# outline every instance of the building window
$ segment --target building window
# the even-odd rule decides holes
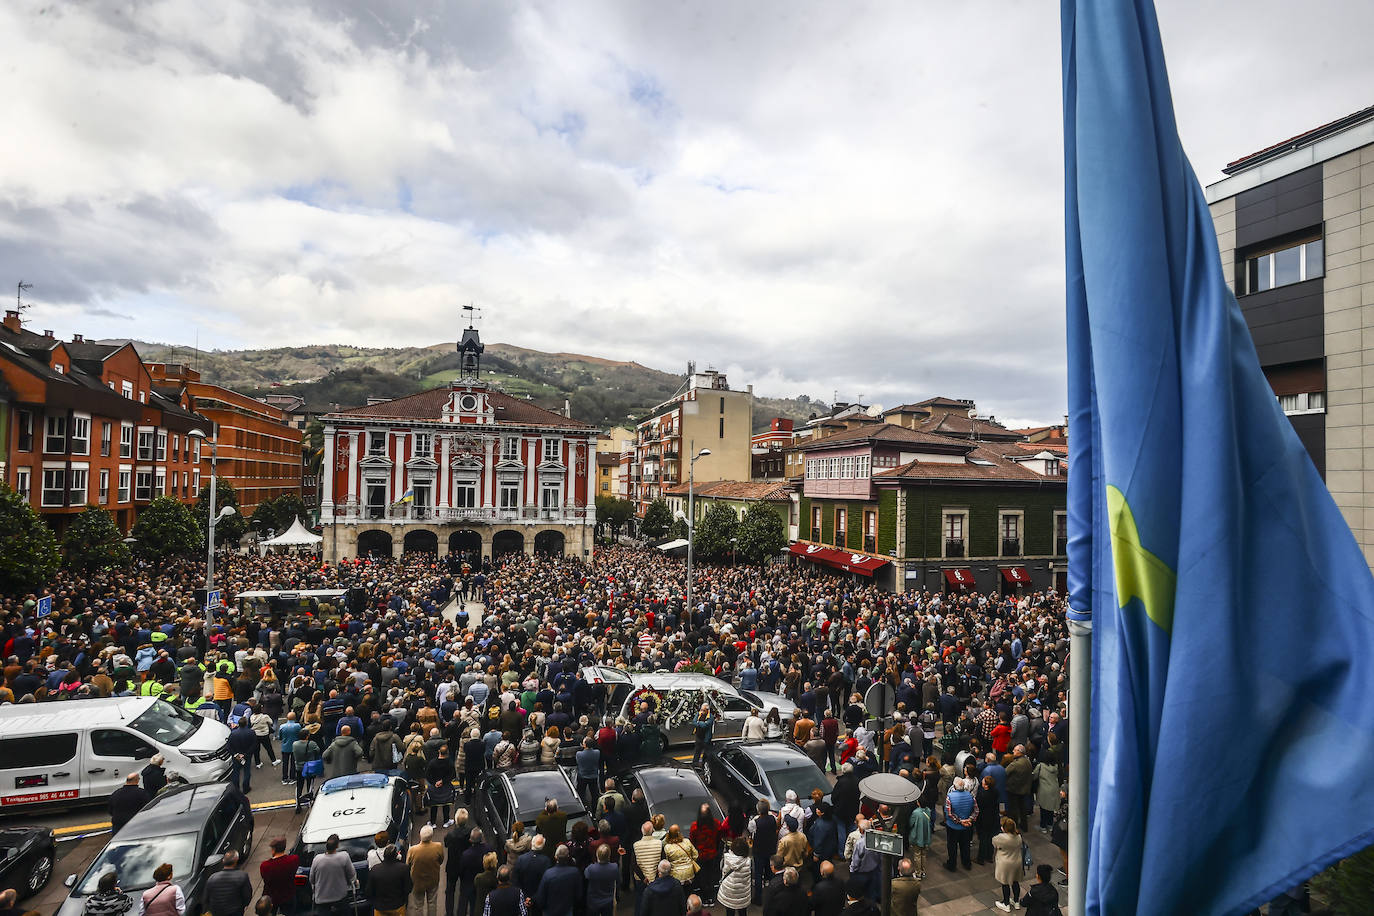
[[[198,495],[201,489],[201,478],[200,471],[194,471],[193,480],[193,484],[192,484],[194,492]]]
[[[179,435],[173,435],[172,440],[172,447],[171,452],[173,461],[177,460],[179,454],[181,450],[181,441]]]
[[[122,504],[130,502],[131,474],[130,470],[121,468],[118,473],[118,487],[117,496],[118,502]]]
[[[134,434],[134,430],[132,424],[121,424],[120,432],[121,434],[120,442],[119,457],[128,459],[132,457]]]
[[[835,544],[842,546],[846,544],[847,534],[847,509],[838,507],[835,511]]]
[[[842,479],[854,479],[854,469],[855,471],[854,458],[851,456],[842,457],[841,472]]]
[[[870,456],[866,455],[862,455],[855,458],[856,468],[856,477],[860,479],[869,479],[871,476],[870,463]]]
[[[872,510],[864,510],[864,544],[863,549],[867,552],[872,553],[876,551],[876,522],[877,512]]]
[[[73,416],[71,426],[71,454],[76,455],[89,455],[89,444],[91,421],[89,417]]]
[[[101,469],[99,473],[99,484],[98,499],[100,504],[104,505],[109,503],[109,493],[110,473],[108,469]]]
[[[1062,462],[1057,458],[1045,460],[1045,475],[1053,477],[1062,476]]]
[[[499,504],[501,509],[507,511],[514,511],[520,509],[520,486],[518,481],[502,481],[499,486]]]
[[[155,473],[155,495],[167,495],[166,478],[166,473],[164,469],[158,468]]]
[[[1055,527],[1055,551],[1056,555],[1065,555],[1067,551],[1067,514],[1063,512],[1056,512],[1054,521]]]
[[[821,508],[818,506],[812,507],[811,530],[810,540],[814,542],[819,542],[821,538]]]
[[[45,441],[44,452],[54,454],[63,454],[66,450],[66,417],[62,415],[50,415],[46,418]]]
[[[475,480],[455,480],[454,484],[453,505],[458,508],[475,508],[477,504],[477,489]]]
[[[1320,236],[1286,247],[1247,257],[1245,261],[1245,294],[1251,294],[1320,277],[1324,275],[1324,244]]]
[[[193,458],[196,463],[199,463],[201,456],[201,440],[198,438],[194,440],[193,447]]]
[[[88,478],[88,470],[74,468],[70,474],[70,506],[85,506],[87,502]]]
[[[134,396],[134,390],[132,382],[128,381],[123,381],[121,384],[121,394],[126,398],[132,400]]]
[[[502,444],[501,461],[519,461],[519,438],[514,436],[503,437]]]
[[[432,454],[432,441],[431,434],[418,432],[414,434],[414,452],[416,457],[430,457]]]
[[[725,431],[725,417],[720,417],[718,422],[719,426],[718,438],[723,439]]]
[[[556,463],[561,461],[561,453],[560,440],[557,438],[544,438],[543,443],[543,460],[546,462],[554,462]]]
[[[26,410],[22,410],[17,413],[16,425],[17,441],[17,449],[22,452],[31,452],[33,448],[34,420],[33,412]]]
[[[725,412],[725,399],[722,395],[719,399],[719,412],[722,416]]]
[[[1325,409],[1325,392],[1310,392],[1277,396],[1281,408],[1286,415],[1295,415],[1323,413]]]
[[[368,433],[368,454],[371,456],[383,456],[386,452],[386,433],[379,431],[372,431]]]
[[[16,469],[16,478],[15,489],[17,494],[26,502],[30,501],[31,497],[31,470],[25,467]]]
[[[1021,532],[1022,516],[1020,512],[1005,512],[1000,515],[999,523],[1001,538],[1001,556],[1008,557],[1013,557],[1022,555]]]
[[[139,470],[135,476],[135,501],[147,501],[152,499],[153,475],[151,471]]]
[[[961,558],[965,556],[966,534],[966,514],[961,512],[947,512],[944,516],[944,557],[949,558]]]
[[[167,452],[167,433],[163,431],[158,431],[156,435],[156,455],[155,460],[160,461],[165,461]]]
[[[153,460],[153,448],[154,434],[152,430],[145,430],[141,429],[138,433],[138,453],[137,457],[139,461],[149,461]]]
[[[547,513],[557,512],[560,508],[562,499],[561,494],[561,485],[554,483],[546,483],[541,488],[541,508]]]
[[[64,469],[43,469],[43,483],[41,495],[41,505],[45,507],[60,507],[64,504],[66,477]]]
[[[100,452],[101,457],[109,457],[110,455],[112,440],[112,424],[108,422],[102,422],[101,427]]]

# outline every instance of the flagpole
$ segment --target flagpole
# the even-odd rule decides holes
[[[1089,779],[1092,653],[1092,619],[1082,620],[1069,619],[1068,624],[1070,638],[1069,711],[1068,911],[1071,916],[1085,916],[1089,831]]]

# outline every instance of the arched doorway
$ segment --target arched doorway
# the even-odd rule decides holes
[[[520,532],[512,530],[503,530],[494,535],[492,545],[492,555],[493,559],[509,553],[520,553],[524,551],[524,537]]]
[[[393,543],[391,534],[387,531],[372,529],[360,533],[357,542],[357,553],[358,557],[381,558],[391,559],[393,555]]]
[[[553,530],[547,530],[537,533],[534,542],[534,551],[536,555],[558,557],[562,557],[564,553],[564,536],[562,532]]]
[[[403,552],[421,552],[438,555],[438,538],[434,532],[426,530],[413,530],[406,534],[403,541]]]
[[[474,563],[481,560],[482,552],[482,539],[479,532],[469,529],[461,529],[451,533],[448,540],[449,554],[459,559]]]

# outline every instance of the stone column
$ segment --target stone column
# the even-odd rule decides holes
[[[349,469],[348,488],[348,502],[356,508],[358,496],[359,451],[361,431],[355,430],[350,433]]]
[[[403,486],[404,442],[401,435],[391,430],[388,435],[393,463],[391,487],[391,493],[388,500],[388,507],[395,503],[403,493]]]
[[[321,468],[322,478],[320,482],[321,500],[321,519],[322,523],[332,522],[334,513],[333,491],[334,475],[334,466],[336,461],[335,448],[335,429],[331,426],[325,426],[323,433],[324,448]]]
[[[447,509],[450,505],[450,481],[451,477],[450,460],[450,438],[447,434],[443,434],[440,440],[441,444],[440,452],[438,488],[437,504],[440,509]]]
[[[894,589],[900,595],[907,590],[906,579],[907,539],[908,491],[905,487],[898,487],[897,492],[896,505],[895,538],[896,560],[894,564],[896,579],[894,583]]]

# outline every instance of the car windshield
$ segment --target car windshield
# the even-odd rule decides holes
[[[678,825],[683,835],[687,834],[692,823],[696,821],[700,806],[704,802],[711,801],[714,817],[719,821],[723,816],[713,800],[703,797],[684,797],[682,798],[670,798],[652,805],[653,814],[663,814],[665,826]]]
[[[557,801],[559,809],[570,814],[584,811],[584,805],[570,789],[566,780],[558,770],[530,771],[512,776],[512,783],[516,796],[517,818],[529,824],[544,809],[546,800],[551,798]]]
[[[143,713],[129,723],[129,727],[160,743],[173,746],[179,745],[192,735],[205,720],[200,716],[161,700],[157,700]]]
[[[118,886],[127,891],[146,889],[154,884],[153,872],[160,864],[169,863],[173,869],[173,880],[179,883],[186,881],[192,873],[192,866],[197,837],[196,833],[183,833],[159,837],[112,841],[91,866],[74,893],[82,896],[96,893],[101,875],[112,870],[118,874]]]
[[[764,708],[766,704],[755,694],[751,691],[740,689],[738,693],[753,706],[760,709]]]
[[[765,776],[775,798],[783,799],[789,789],[795,791],[799,800],[806,801],[813,789],[819,788],[825,794],[831,793],[831,786],[820,769],[808,761],[801,764],[764,771]]]

